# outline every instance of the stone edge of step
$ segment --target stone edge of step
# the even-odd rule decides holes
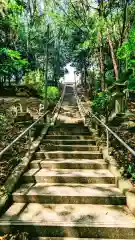
[[[97,166],[102,169],[103,168],[105,168],[106,169],[108,165],[107,162],[106,163],[104,159],[94,159],[88,160],[90,159],[84,159],[82,162],[82,159],[78,160],[80,159],[75,159],[77,161],[74,161],[74,159],[66,159],[65,160],[61,158],[62,159],[55,159],[51,160],[45,159],[47,160],[39,159],[33,159],[30,163],[30,167],[33,168],[53,168],[53,163],[55,167],[56,166],[61,166],[65,164],[65,166],[69,166],[67,165],[73,166],[73,170],[75,167],[75,165],[79,164],[80,167],[82,164],[85,170],[85,166],[89,169],[91,168],[90,166]],[[89,168],[87,166],[89,165]]]
[[[114,239],[110,238],[112,239],[106,238],[82,238],[68,237],[62,237],[64,238],[60,237],[40,237],[34,238],[34,237],[30,240],[135,240],[133,239]]]

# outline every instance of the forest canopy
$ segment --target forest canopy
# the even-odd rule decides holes
[[[39,71],[41,76],[41,87],[47,81],[53,82],[56,86],[58,81],[64,74],[64,68],[70,61],[75,68],[77,73],[81,74],[81,83],[93,93],[96,91],[104,91],[116,81],[122,82],[127,81],[129,89],[135,89],[135,57],[134,53],[135,43],[135,23],[134,19],[135,11],[135,0],[79,0],[81,1],[74,0],[0,0],[0,86],[22,83],[26,79],[31,82],[31,75],[34,73],[33,85],[35,80],[39,75]]]

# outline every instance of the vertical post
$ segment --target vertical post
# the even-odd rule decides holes
[[[109,155],[109,133],[107,129],[106,128],[106,133],[107,141],[106,139],[107,143],[107,152]]]
[[[75,90],[76,88],[76,84],[77,86],[76,81],[76,74],[74,70],[74,77],[75,85]]]
[[[29,142],[29,155],[30,153],[30,148],[32,143],[31,138],[31,128],[28,132]]]
[[[44,114],[47,108],[47,89],[48,75],[48,52],[49,54],[48,48],[49,36],[49,32],[50,28],[49,27],[49,23],[47,26],[47,34],[46,49],[46,58],[45,73],[45,94],[44,109]]]

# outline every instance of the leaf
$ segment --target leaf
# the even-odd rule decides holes
[[[130,164],[128,167],[128,172],[131,173],[132,171],[132,166]]]
[[[132,173],[132,178],[135,178],[135,173]]]
[[[81,45],[85,48],[88,48],[90,45],[90,41],[88,40],[86,41]]]
[[[9,57],[19,59],[21,59],[20,53],[17,51],[8,49],[8,53]]]

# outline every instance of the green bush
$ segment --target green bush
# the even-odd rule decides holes
[[[42,97],[44,97],[44,76],[43,71],[42,71],[38,69],[39,70],[32,71],[28,71],[30,72],[25,73],[24,80],[25,84],[31,86],[35,89],[37,90],[38,94]]]
[[[56,100],[57,102],[60,96],[60,93],[58,88],[53,86],[49,86],[47,89],[47,99],[50,105],[51,104],[56,103]]]
[[[114,74],[114,70],[113,69],[111,70],[106,71],[105,75],[105,79],[106,79],[107,86],[111,86],[115,81]]]
[[[132,74],[129,78],[128,83],[128,89],[131,90],[135,90],[135,77],[132,76]]]
[[[106,91],[98,93],[98,96],[96,96],[92,104],[92,110],[94,114],[103,115],[107,118],[109,114],[109,113],[111,110],[111,94],[110,92],[106,90]]]
[[[127,171],[129,175],[130,173],[131,179],[134,183],[135,181],[135,163],[133,162],[131,162],[128,166],[128,171]]]
[[[39,70],[31,71],[25,74],[24,81],[27,85],[33,86],[33,88],[34,88],[38,91],[39,95],[43,98],[45,98],[45,90],[44,79],[44,75],[42,71],[38,69]],[[47,89],[47,99],[49,103],[49,104],[53,104],[54,103],[59,99],[60,95],[59,89],[56,87],[52,86],[48,86]]]

